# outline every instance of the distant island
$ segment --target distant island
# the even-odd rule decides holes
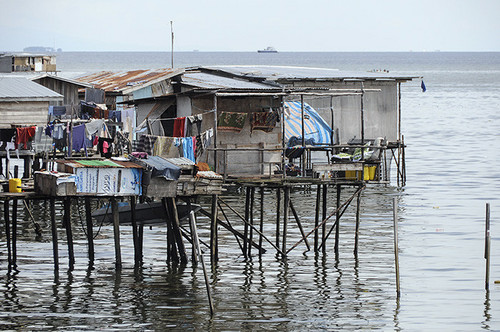
[[[62,52],[62,49],[60,48],[56,49],[52,47],[36,46],[31,46],[23,49],[24,52],[31,53],[49,53]]]

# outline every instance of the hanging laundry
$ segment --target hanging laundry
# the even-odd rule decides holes
[[[62,139],[64,136],[65,127],[64,124],[58,123],[59,124],[54,124],[54,129],[53,127],[52,135],[53,139]]]
[[[16,128],[16,136],[15,143],[16,149],[21,148],[28,149],[28,147],[27,143],[32,141],[32,140],[36,133],[36,129],[35,125],[30,127]]]
[[[98,145],[98,150],[101,155],[102,156],[106,158],[111,158],[112,154],[112,144],[114,140],[110,138],[105,138],[99,137],[97,147]]]
[[[125,132],[132,133],[135,127],[135,109],[133,108],[130,108],[122,110],[121,115],[123,126],[123,131]]]
[[[153,155],[156,156],[160,156],[164,158],[176,158],[180,157],[179,151],[175,146],[174,142],[175,138],[174,137],[158,136],[155,142],[153,150]]]
[[[200,113],[199,115],[191,116],[187,117],[187,123],[186,121],[187,127],[185,136],[195,136],[194,130],[193,129],[193,125],[196,125],[196,135],[200,135],[201,133],[202,120],[202,116]]]
[[[185,137],[185,133],[186,119],[185,117],[175,118],[174,122],[173,137]]]
[[[186,137],[181,139],[182,144],[183,156],[184,157],[191,160],[191,161],[195,162],[195,155],[193,139],[195,137]]]
[[[265,132],[271,132],[276,126],[278,118],[278,112],[253,112],[251,116],[251,131],[257,130],[261,130]]]
[[[84,149],[86,153],[86,139],[85,128],[85,124],[81,124],[72,128],[72,133],[71,131],[72,139],[72,149],[76,151],[81,151],[79,150]]]
[[[49,110],[48,114],[54,116],[61,116],[66,114],[66,106],[49,106]]]
[[[221,131],[237,132],[238,134],[243,128],[247,117],[247,113],[233,112],[223,112],[219,114],[217,121],[217,129]]]
[[[115,144],[120,155],[131,152],[129,148],[129,142],[127,138],[120,132],[116,132],[115,140]]]
[[[104,124],[104,120],[102,119],[99,119],[95,120],[90,121],[92,122],[85,123],[85,130],[86,136],[90,139],[92,135],[96,134],[99,131],[103,128]]]
[[[112,120],[116,122],[122,122],[122,116],[121,111],[117,110],[113,111],[109,111],[109,119]]]
[[[142,135],[139,141],[139,144],[137,148],[137,151],[141,152],[145,152],[149,155],[151,155],[153,150],[154,144],[157,138],[157,136],[151,135]]]

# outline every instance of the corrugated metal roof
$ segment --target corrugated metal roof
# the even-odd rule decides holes
[[[10,73],[0,73],[0,79],[3,77],[16,77],[28,79],[34,81],[45,78],[51,78],[55,80],[63,81],[68,83],[76,85],[83,88],[88,87],[92,87],[92,85],[87,83],[82,82],[62,76],[58,76],[51,74],[43,72],[12,72]]]
[[[39,84],[25,78],[19,77],[0,77],[0,100],[5,101],[14,101],[51,100],[63,100],[63,96]]]
[[[390,79],[409,80],[419,77],[415,76],[401,75],[382,72],[365,72],[341,71],[337,69],[304,67],[284,66],[261,66],[239,65],[233,66],[224,66],[202,67],[207,69],[226,72],[237,76],[264,79],[272,81],[291,79],[333,79],[337,80],[352,79],[381,79],[385,80]]]
[[[166,69],[146,70],[120,71],[115,72],[109,71],[103,71],[75,78],[78,81],[92,84],[96,88],[105,90],[107,92],[115,92],[123,94],[127,94],[144,87],[177,75],[183,73],[184,70],[167,68]]]
[[[254,89],[265,90],[276,89],[276,87],[268,84],[253,82],[247,80],[241,79],[230,78],[212,74],[208,73],[196,72],[187,72],[182,75],[182,81],[184,84],[192,86],[203,89],[227,89],[250,90],[256,90]]]

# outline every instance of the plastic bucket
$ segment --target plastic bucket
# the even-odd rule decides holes
[[[17,178],[13,178],[9,179],[9,192],[12,193],[20,193],[21,191],[21,179]]]
[[[366,181],[370,180],[374,180],[375,176],[376,168],[378,166],[364,166],[364,180]]]

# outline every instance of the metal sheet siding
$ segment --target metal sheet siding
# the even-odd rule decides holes
[[[63,96],[41,85],[24,78],[16,77],[4,77],[0,77],[0,100],[48,100],[62,100]]]

